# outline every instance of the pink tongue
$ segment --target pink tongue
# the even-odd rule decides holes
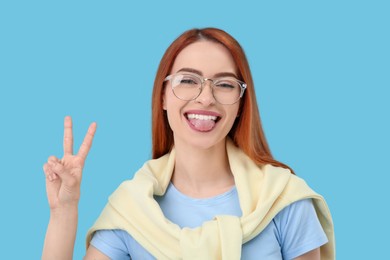
[[[211,120],[205,120],[193,119],[189,119],[190,122],[197,130],[202,131],[207,131],[211,130],[214,126],[215,125],[215,121]]]

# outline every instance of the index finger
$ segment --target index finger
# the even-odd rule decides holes
[[[72,120],[70,116],[66,116],[64,120],[64,138],[63,143],[64,155],[72,155],[73,153],[73,141],[72,124]]]
[[[97,125],[95,122],[90,125],[86,135],[80,147],[78,152],[78,156],[82,157],[84,159],[86,158],[91,147],[95,132],[96,132]]]

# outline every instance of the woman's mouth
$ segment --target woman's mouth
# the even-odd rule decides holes
[[[198,131],[205,132],[211,131],[213,129],[220,118],[219,116],[207,114],[187,113],[185,115],[189,123],[191,128]]]

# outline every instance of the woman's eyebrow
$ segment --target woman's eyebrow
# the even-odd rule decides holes
[[[199,75],[203,75],[204,74],[200,71],[192,68],[183,68],[177,71],[178,72],[185,72],[194,73]]]
[[[237,78],[237,75],[235,73],[229,72],[221,72],[214,75],[214,78],[219,77],[232,77]],[[178,72],[185,72],[194,73],[203,76],[203,73],[201,71],[191,68],[183,68],[177,71]]]
[[[237,78],[237,77],[235,73],[227,72],[220,72],[222,73],[218,73],[214,75],[215,78],[220,77],[232,77]]]

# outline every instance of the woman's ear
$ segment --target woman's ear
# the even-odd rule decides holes
[[[241,113],[242,113],[243,105],[242,101],[240,100],[239,108],[237,112],[236,118],[240,117]]]
[[[166,101],[166,90],[165,86],[163,90],[162,101],[162,106],[163,110],[167,110]]]

